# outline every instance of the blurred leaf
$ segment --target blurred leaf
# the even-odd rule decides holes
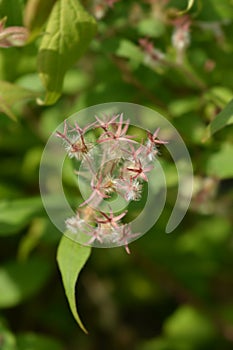
[[[16,340],[14,336],[6,326],[4,320],[0,318],[0,346],[1,350],[18,350],[16,346]]]
[[[40,32],[40,30],[47,19],[54,4],[56,0],[28,0],[24,11],[24,25],[31,31],[32,35],[36,34]]]
[[[43,94],[44,89],[42,85],[41,81],[37,73],[28,73],[30,74],[25,74],[20,76],[15,82],[18,85],[26,89],[28,89],[32,91],[34,91],[41,94],[42,92]]]
[[[22,2],[19,0],[0,0],[0,19],[4,17],[7,17],[7,26],[20,26],[22,23]]]
[[[35,178],[37,181],[38,177],[38,171],[40,163],[41,157],[43,151],[43,147],[32,147],[27,151],[22,163],[21,172],[22,176],[25,180],[29,182],[30,181],[35,182]]]
[[[209,94],[221,108],[222,109],[231,101],[233,97],[233,93],[232,89],[229,88],[224,86],[218,85],[219,86],[215,86],[209,89],[206,94],[208,95]]]
[[[215,118],[208,126],[204,137],[204,141],[206,140],[212,135],[224,127],[228,125],[233,124],[233,98],[228,104]]]
[[[187,146],[198,143],[202,145],[202,137],[206,126],[204,122],[201,118],[199,114],[199,112],[194,110],[189,112],[188,113],[173,119],[173,124],[184,138],[185,141]]]
[[[15,261],[7,263],[0,268],[0,308],[7,308],[15,306],[19,304],[40,290],[46,282],[49,276],[51,270],[51,266],[44,258],[40,257],[33,257],[31,259],[21,263]]]
[[[89,83],[90,83],[90,78],[91,78],[86,72],[75,69],[71,69],[69,70],[68,70],[65,76],[63,90],[64,93],[67,94],[73,95],[74,94],[78,91],[81,91],[87,88]]]
[[[152,38],[156,38],[159,37],[164,34],[165,28],[163,23],[157,19],[153,18],[146,18],[139,22],[138,27],[137,26],[138,31],[141,36],[147,36]]]
[[[164,338],[160,337],[158,338],[152,339],[145,341],[137,347],[137,350],[173,350],[177,350],[177,348],[174,348],[174,344],[173,344],[170,344],[169,340],[168,340]],[[189,350],[190,349],[185,347],[185,349],[185,350]],[[171,346],[171,345],[172,345],[172,349]],[[184,350],[184,348],[182,349],[183,350]]]
[[[187,232],[179,237],[176,241],[176,246],[178,249],[179,255],[185,253],[191,256],[194,254],[197,256],[199,261],[209,259],[209,261],[215,258],[215,263],[217,263],[216,259],[218,255],[222,254],[224,248],[221,249],[220,247],[224,247],[229,238],[231,234],[230,223],[224,218],[214,217],[210,219],[212,224],[211,226],[209,222],[209,218],[200,220],[194,225],[187,230]]]
[[[31,197],[33,198],[20,199],[9,201],[6,200],[0,201],[0,236],[15,234],[30,221],[32,217],[41,212],[42,208],[42,203],[40,198],[35,198]]]
[[[57,253],[57,260],[60,271],[61,271],[62,279],[66,295],[73,315],[82,330],[86,333],[88,332],[83,325],[77,312],[76,306],[75,295],[75,288],[78,276],[81,270],[85,264],[91,252],[91,248],[82,246],[75,242],[65,236],[63,236],[60,242]]]
[[[212,176],[214,176],[220,179],[224,179],[233,177],[233,145],[224,143],[218,152],[211,154],[207,160],[206,167],[206,171],[207,175]]]
[[[39,95],[38,94],[30,90],[21,87],[11,83],[9,83],[5,81],[0,81],[0,110],[10,117],[11,119],[16,120],[16,116],[12,110],[12,105],[13,105],[18,102],[23,101],[27,99],[31,99],[35,98]]]
[[[140,63],[142,62],[143,58],[143,53],[139,48],[139,47],[130,41],[125,39],[124,39],[120,41],[119,46],[116,52],[116,56],[117,55],[120,57],[126,58],[130,60],[131,65],[133,68],[137,68]]]
[[[64,76],[68,68],[69,68],[83,55],[95,33],[96,29],[96,23],[94,19],[82,6],[77,0],[58,0],[55,4],[50,15],[40,47],[38,59],[38,71],[43,84],[46,89],[46,95],[44,101],[38,99],[38,103],[48,105],[54,104],[61,95]]]
[[[17,336],[17,349],[20,350],[62,350],[63,348],[61,344],[56,340],[50,337],[43,335],[31,333],[24,333]]]
[[[180,99],[176,99],[172,101],[169,104],[168,109],[169,107],[169,111],[174,117],[178,117],[181,116],[186,113],[196,110],[197,110],[200,105],[200,98],[195,96],[190,96],[192,97],[187,97]]]
[[[0,49],[0,80],[5,80],[11,82],[15,84],[17,79],[24,74],[35,72],[36,64],[36,59],[37,49],[35,45],[31,44],[20,48],[15,47],[11,47],[7,49]],[[30,87],[29,90],[35,91]]]
[[[227,22],[228,19],[233,19],[232,3],[231,1],[225,0],[220,1],[218,0],[206,0],[201,2],[201,12],[199,16],[200,19],[206,21],[218,21],[223,20],[221,21]]]
[[[164,325],[164,332],[168,338],[172,339],[175,342],[180,342],[194,345],[202,344],[214,337],[215,330],[210,320],[206,317],[200,312],[194,308],[187,305],[179,307],[176,312],[167,319]]]
[[[35,218],[32,222],[32,223],[26,235],[25,234],[20,242],[18,252],[18,256],[20,261],[23,261],[27,259],[32,251],[38,244],[41,238],[44,233],[46,222],[47,221],[43,218]]]

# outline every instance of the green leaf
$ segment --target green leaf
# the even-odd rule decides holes
[[[62,350],[63,348],[61,344],[56,340],[50,337],[44,335],[40,335],[32,333],[24,333],[17,336],[17,342],[18,350]]]
[[[203,20],[207,22],[223,21],[225,22],[228,20],[233,18],[232,3],[231,1],[227,0],[221,0],[223,1],[215,0],[206,0],[201,2],[201,7],[200,5],[201,13],[199,14],[199,18],[201,21]]]
[[[139,65],[143,60],[144,55],[140,48],[132,42],[128,40],[124,39],[122,39],[119,44],[119,46],[117,50],[116,51],[116,55],[120,57],[128,58],[132,67],[133,68],[137,68]]]
[[[165,30],[164,24],[160,21],[157,19],[153,17],[154,18],[146,18],[140,21],[137,27],[138,31],[141,36],[147,36],[152,38],[156,38],[161,36],[164,34]]]
[[[4,308],[13,307],[19,304],[40,290],[47,281],[51,270],[50,263],[46,262],[44,258],[34,257],[29,260],[20,263],[15,261],[7,263],[0,268],[0,308]]]
[[[27,260],[30,254],[35,247],[39,244],[40,240],[44,233],[46,220],[45,218],[35,218],[32,222],[32,223],[27,233],[23,237],[20,242],[18,250],[18,257],[20,261],[22,261]]]
[[[41,212],[42,208],[42,203],[40,198],[30,198],[28,199],[21,199],[10,201],[0,201],[0,236],[9,235],[14,234],[19,232],[22,227],[29,223],[32,217]]]
[[[24,11],[24,25],[30,30],[31,34],[32,37],[40,32],[41,29],[48,17],[56,0],[28,0]]]
[[[196,349],[199,345],[204,343],[213,337],[215,333],[215,330],[210,320],[203,314],[198,311],[194,308],[187,305],[183,305],[175,311],[175,313],[169,317],[166,321],[164,325],[164,331],[168,338],[172,339],[174,342],[181,341],[188,344],[190,343],[194,345]]]
[[[233,98],[227,105],[215,118],[208,126],[203,141],[207,140],[209,137],[224,127],[228,125],[233,124]]]
[[[81,57],[88,46],[96,31],[96,23],[93,17],[88,13],[87,13],[78,0],[58,0],[55,4],[50,15],[40,47],[38,59],[38,67],[39,75],[46,90],[46,95],[44,101],[39,99],[37,103],[48,105],[54,104],[61,95],[64,77],[67,70]]]
[[[10,330],[9,330],[5,324],[5,320],[0,318],[0,342],[1,350],[18,350],[16,346],[16,340],[14,336]]]
[[[16,120],[16,116],[12,110],[12,105],[24,100],[31,99],[38,97],[38,95],[36,92],[26,89],[14,84],[4,81],[0,81],[0,111],[4,112],[7,116],[14,120]]]
[[[179,99],[175,99],[170,102],[168,106],[169,112],[175,117],[179,117],[187,113],[192,112],[195,110],[197,110],[200,104],[200,98],[199,98],[195,96],[190,96],[192,97],[188,97]]]
[[[220,179],[224,179],[233,177],[233,161],[232,163],[233,155],[233,145],[224,143],[226,144],[223,144],[220,150],[210,156],[206,163],[206,169],[207,175],[212,176],[214,176]]]
[[[18,26],[22,25],[22,2],[19,0],[0,0],[0,19],[4,17],[7,17],[7,26]]]
[[[91,249],[90,247],[86,247],[82,246],[66,237],[67,236],[63,236],[61,240],[58,248],[57,257],[58,264],[62,277],[62,279],[66,295],[73,315],[80,327],[86,334],[87,332],[81,321],[76,309],[75,292],[75,288],[78,276],[80,272],[87,260],[90,255]]]

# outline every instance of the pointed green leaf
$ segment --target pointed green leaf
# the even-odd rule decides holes
[[[61,240],[58,248],[57,257],[58,264],[62,277],[62,279],[66,295],[73,315],[80,327],[86,334],[87,332],[81,321],[76,309],[75,292],[75,288],[78,276],[81,270],[85,264],[89,256],[90,256],[91,248],[89,247],[82,246],[75,242],[65,236],[63,236]]]
[[[94,19],[81,5],[78,0],[58,0],[55,4],[50,15],[40,47],[38,59],[38,67],[39,75],[46,90],[46,95],[44,101],[38,99],[38,103],[47,105],[54,104],[61,95],[64,76],[66,72],[82,55],[87,48],[96,31],[96,23]]]
[[[33,91],[29,90],[17,85],[4,81],[0,81],[0,110],[13,120],[16,120],[16,116],[12,110],[12,105],[16,104],[17,102],[24,101],[24,100],[36,98],[39,95]]]
[[[224,127],[228,125],[233,124],[233,98],[227,105],[215,118],[208,126],[206,131],[206,135],[204,137],[204,141],[210,137],[212,135]]]

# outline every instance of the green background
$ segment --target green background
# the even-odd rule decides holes
[[[216,117],[232,99],[233,83],[232,59],[233,55],[233,4],[231,0],[209,0],[195,1],[189,12],[182,15],[190,18],[190,43],[183,55],[181,62],[177,62],[177,53],[171,39],[174,29],[174,21],[187,6],[187,1],[122,1],[109,8],[104,1],[82,1],[87,12],[78,18],[77,26],[64,27],[76,31],[81,30],[80,21],[87,15],[87,28],[68,50],[62,46],[65,62],[59,80],[66,72],[60,100],[47,102],[44,98],[49,91],[45,81],[39,78],[40,69],[37,65],[41,44],[53,3],[40,13],[41,21],[30,22],[31,40],[25,47],[0,48],[0,171],[0,350],[95,350],[104,349],[167,350],[229,350],[233,348],[233,238],[232,233],[233,165],[232,102],[225,113],[220,115],[220,121]],[[56,252],[61,235],[49,220],[41,203],[38,180],[40,158],[48,137],[61,122],[75,112],[95,104],[116,101],[138,103],[158,111],[174,125],[182,137],[190,153],[194,170],[194,192],[190,207],[183,221],[173,233],[165,235],[165,227],[173,206],[177,188],[177,181],[174,165],[163,147],[160,158],[168,181],[167,202],[160,219],[148,233],[130,245],[131,255],[127,255],[123,248],[105,249],[94,249],[81,274],[76,288],[79,313],[90,334],[85,335],[75,322],[69,309],[56,261]],[[26,1],[2,1],[0,3],[0,19],[8,15],[7,26],[25,25]],[[154,60],[139,46],[138,39],[148,37],[155,48],[164,54],[164,60],[160,62]],[[71,167],[67,166],[63,181],[67,193],[73,201],[79,193],[73,184]],[[92,40],[85,32],[92,28],[94,36],[94,23],[87,13],[97,17],[101,10],[104,16],[97,20],[97,32]],[[60,74],[49,68],[49,74]],[[65,60],[70,51],[73,56]],[[86,53],[77,61],[86,48]],[[40,98],[37,104],[34,95]]]

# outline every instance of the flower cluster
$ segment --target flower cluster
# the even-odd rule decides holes
[[[123,198],[127,205],[132,201],[140,201],[143,190],[143,184],[148,181],[148,175],[154,167],[153,163],[158,151],[158,145],[167,143],[158,138],[159,128],[153,133],[146,131],[144,141],[137,142],[136,137],[128,134],[130,119],[124,120],[123,113],[111,116],[105,116],[101,119],[97,115],[94,122],[82,128],[76,123],[72,126],[65,121],[63,132],[57,131],[56,135],[63,140],[65,149],[69,157],[75,159],[80,166],[75,172],[87,182],[91,191],[89,196],[80,204],[75,216],[67,219],[66,224],[67,229],[75,234],[81,232],[86,236],[86,240],[85,244],[89,245],[94,244],[99,245],[109,243],[117,245],[124,245],[127,253],[130,253],[128,246],[129,241],[141,234],[139,233],[132,233],[130,223],[123,223],[122,220],[127,215],[127,210],[115,214],[111,206],[112,197],[117,195]],[[108,210],[104,212],[100,207],[104,200],[107,204]],[[79,169],[83,163],[86,172]],[[89,134],[93,139],[90,140]]]

